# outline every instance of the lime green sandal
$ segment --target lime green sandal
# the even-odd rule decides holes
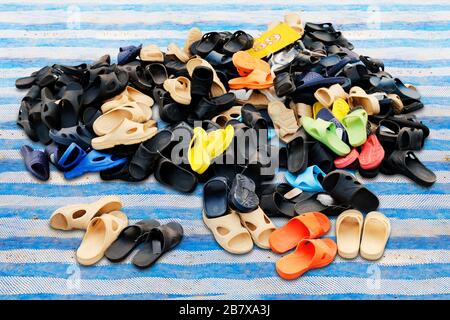
[[[356,147],[360,146],[366,142],[367,138],[367,130],[368,116],[367,112],[363,109],[355,109],[342,119],[342,123],[345,128],[347,132],[350,145]]]
[[[340,156],[347,155],[351,151],[350,147],[341,140],[336,133],[336,127],[334,123],[322,120],[321,118],[315,120],[309,117],[303,117],[303,126],[307,133],[317,140],[325,145],[336,154]]]

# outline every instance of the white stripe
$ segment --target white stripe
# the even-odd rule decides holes
[[[180,250],[176,249],[160,258],[158,264],[181,265],[224,264],[275,263],[281,256],[267,250],[254,250],[247,254],[243,255],[232,255],[223,250],[212,250],[196,252]],[[401,266],[431,264],[446,264],[450,263],[450,250],[429,250],[405,249],[391,250],[387,249],[381,259],[377,261],[377,265],[382,266]],[[30,263],[34,264],[41,263],[55,263],[72,264],[76,263],[74,250],[69,250],[47,249],[43,250],[21,249],[14,250],[0,250],[0,263],[19,264]],[[338,255],[333,263],[346,263],[350,262],[357,263],[370,264],[372,263],[359,257],[350,261],[340,258]],[[112,265],[107,259],[102,259],[95,266],[99,266]],[[131,256],[125,260],[120,264],[130,264]]]
[[[450,277],[419,280],[380,279],[380,286],[378,290],[369,284],[373,283],[373,275],[368,274],[367,278],[353,277],[335,277],[303,276],[294,283],[275,277],[246,280],[241,280],[217,278],[199,279],[150,278],[144,277],[117,280],[83,279],[81,272],[80,286],[77,290],[68,285],[73,283],[64,278],[44,277],[6,277],[0,278],[0,295],[37,294],[41,293],[67,295],[74,294],[110,295],[151,293],[192,295],[221,294],[225,293],[234,295],[265,294],[305,294],[316,295],[345,294],[349,293],[375,295],[384,294],[416,296],[414,295],[446,294],[450,293]]]

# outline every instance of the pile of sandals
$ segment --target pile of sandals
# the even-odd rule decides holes
[[[293,268],[292,263],[303,258],[307,269],[329,264],[340,251],[347,257],[354,255],[331,240],[316,239],[331,229],[325,218],[356,210],[360,213],[374,212],[379,206],[378,198],[352,175],[341,169],[357,170],[363,177],[372,178],[380,174],[401,174],[424,186],[431,186],[437,178],[418,158],[414,152],[423,148],[430,129],[411,113],[423,107],[419,90],[386,72],[383,61],[356,53],[352,44],[330,23],[303,23],[297,14],[288,13],[283,21],[271,23],[265,33],[255,38],[244,31],[203,33],[197,28],[191,29],[182,48],[172,42],[165,53],[154,45],[120,47],[116,65],[107,55],[90,64],[47,66],[15,82],[18,89],[29,89],[21,103],[17,122],[30,139],[46,145],[44,152],[25,145],[21,150],[27,169],[38,179],[49,180],[51,162],[68,180],[90,172],[98,172],[103,180],[143,181],[153,174],[157,181],[180,192],[191,192],[203,182],[204,197],[203,220],[223,248],[236,255],[251,251],[254,245],[281,253],[296,247],[302,258],[285,256],[277,265],[279,274],[287,278],[297,277],[306,271]],[[381,258],[390,228],[386,225],[385,232],[380,235],[379,246],[361,243],[361,248],[377,248],[377,253],[364,253],[364,258]],[[295,220],[277,231],[269,217],[287,217]],[[308,234],[300,233],[287,226],[301,223]],[[278,171],[283,172],[285,181],[274,181]],[[270,31],[281,30],[281,39],[275,39]],[[324,261],[315,259],[319,252],[324,252]],[[363,230],[362,220],[357,213],[355,219]],[[261,50],[270,50],[269,54],[259,58]]]

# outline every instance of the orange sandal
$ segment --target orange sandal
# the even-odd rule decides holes
[[[235,90],[247,88],[248,89],[264,89],[269,88],[273,86],[273,78],[271,74],[259,69],[254,69],[248,76],[231,79],[228,83],[230,88]]]
[[[270,73],[270,65],[266,62],[249,54],[249,53],[244,51],[240,51],[233,54],[232,61],[238,72],[241,77],[244,77],[250,74],[253,70],[257,69],[267,72],[265,73]]]
[[[330,264],[335,258],[337,251],[337,245],[333,240],[326,238],[328,239],[317,239],[313,240],[309,239],[305,239],[300,242],[294,252],[283,257],[276,262],[276,271],[283,279],[290,280],[300,277],[301,275],[310,270],[324,267]]]
[[[279,253],[283,253],[288,251],[295,247],[299,242],[305,239],[311,239],[320,237],[329,231],[331,224],[327,216],[319,212],[308,212],[295,217],[289,220],[287,224],[273,232],[270,236],[269,241],[272,251]]]

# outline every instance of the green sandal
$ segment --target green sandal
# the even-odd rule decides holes
[[[315,120],[309,117],[303,117],[302,119],[304,128],[307,132],[311,136],[325,145],[336,154],[340,156],[347,155],[351,151],[350,147],[341,140],[336,133],[336,127],[334,123],[318,119]]]
[[[347,115],[343,118],[342,123],[346,130],[348,135],[349,142],[351,146],[356,147],[363,145],[367,139],[367,130],[368,116],[367,112],[363,109],[356,109],[352,111]]]

